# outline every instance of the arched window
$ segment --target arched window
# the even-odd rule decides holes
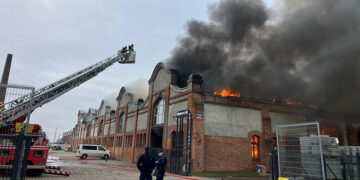
[[[251,154],[252,160],[259,160],[259,136],[255,135],[253,137],[252,135],[251,142]]]
[[[89,137],[90,137],[91,132],[91,128],[90,124],[87,128],[87,132],[86,136]]]
[[[99,127],[98,134],[99,136],[103,134],[103,121],[101,121]]]
[[[154,107],[154,125],[160,125],[164,123],[164,115],[165,107],[165,103],[164,99],[159,99],[161,100],[158,100]]]
[[[124,132],[123,131],[125,118],[125,114],[123,112],[120,116],[119,125],[118,129],[118,133]]]

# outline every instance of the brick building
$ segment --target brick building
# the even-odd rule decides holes
[[[73,134],[71,129],[70,131],[64,132],[61,139],[61,144],[71,144],[72,142],[72,140]]]
[[[176,130],[176,122],[173,118],[178,111],[189,110],[192,115],[191,148],[191,165],[192,171],[232,171],[253,172],[257,164],[268,165],[268,152],[275,147],[275,125],[319,121],[321,126],[321,133],[339,138],[340,145],[359,145],[360,120],[358,116],[328,113],[304,105],[291,105],[262,100],[257,98],[235,97],[224,97],[206,93],[202,86],[203,81],[199,75],[190,75],[185,86],[180,86],[177,70],[163,63],[158,63],[155,68],[149,80],[149,92],[147,98],[143,101],[136,101],[130,88],[122,87],[117,98],[117,107],[113,107],[103,100],[98,110],[90,108],[88,112],[78,111],[78,122],[73,130],[72,146],[75,152],[79,144],[101,144],[112,152],[113,158],[135,163],[138,157],[143,151],[143,146],[160,147],[166,149],[174,149],[174,134]]]

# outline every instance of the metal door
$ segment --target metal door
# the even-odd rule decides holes
[[[189,176],[191,175],[191,152],[192,130],[192,119],[191,114],[189,110],[183,110],[185,111],[180,111],[175,114],[177,115],[173,118],[176,122],[176,130],[174,138],[174,147],[168,151],[169,163],[168,167],[168,171],[172,173],[184,175]]]

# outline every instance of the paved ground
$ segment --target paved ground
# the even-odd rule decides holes
[[[55,151],[49,153],[49,161],[48,165],[60,166],[62,171],[67,171],[71,173],[70,177],[48,174],[44,174],[38,177],[29,177],[25,179],[56,179],[77,180],[81,179],[92,180],[110,180],[114,179],[129,180],[137,180],[139,176],[139,172],[137,172],[135,163],[133,164],[115,160],[108,160],[106,163],[105,160],[100,159],[86,160],[77,160],[74,153],[71,152]],[[167,174],[165,178],[167,180],[175,180],[188,179],[199,180],[197,179],[206,180],[215,180],[221,178],[213,178],[191,177],[183,177],[171,174]],[[252,180],[263,180],[269,178],[251,178],[247,177],[245,178],[224,178],[224,180],[243,180],[247,179]]]

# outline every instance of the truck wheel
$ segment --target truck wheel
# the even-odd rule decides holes
[[[103,159],[107,160],[109,157],[109,155],[105,154],[103,157]]]
[[[88,157],[87,154],[83,154],[81,157],[81,159],[86,159]]]

